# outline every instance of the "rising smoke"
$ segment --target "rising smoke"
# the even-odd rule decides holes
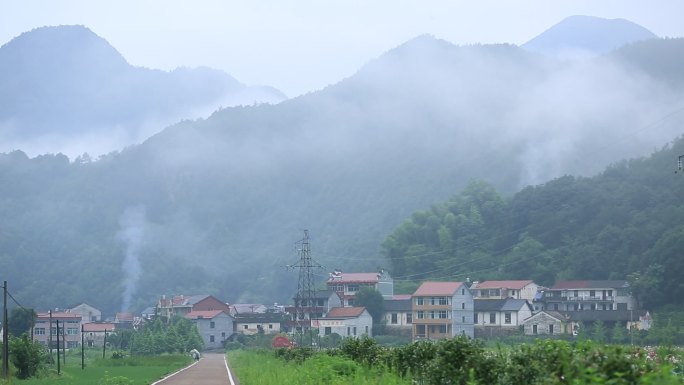
[[[121,311],[129,311],[132,298],[136,290],[139,278],[141,274],[140,253],[143,243],[147,226],[145,206],[140,205],[128,207],[119,218],[120,229],[116,236],[125,246],[125,255],[122,266],[123,280],[123,289]]]

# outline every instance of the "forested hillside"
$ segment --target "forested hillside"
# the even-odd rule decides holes
[[[656,152],[648,158],[619,162],[594,177],[563,176],[541,185],[528,187],[509,198],[502,196],[492,185],[482,182],[474,182],[452,198],[425,211],[417,211],[391,234],[383,244],[385,255],[391,260],[395,276],[399,281],[429,279],[489,280],[494,279],[532,279],[541,285],[552,285],[556,280],[579,279],[629,279],[632,283],[636,294],[647,308],[684,304],[684,260],[681,255],[684,248],[684,199],[684,175],[673,173],[679,155],[684,154],[684,139],[678,139],[670,146]]]
[[[380,244],[394,228],[413,212],[445,200],[473,180],[484,180],[503,194],[500,202],[481,208],[479,214],[468,212],[470,235],[488,243],[481,251],[463,250],[469,261],[482,252],[482,268],[492,267],[485,255],[519,243],[519,253],[529,255],[522,247],[549,249],[561,275],[577,274],[565,250],[550,241],[574,244],[578,256],[585,242],[560,232],[542,233],[513,231],[521,226],[554,230],[545,214],[562,210],[562,206],[524,207],[529,216],[514,224],[496,213],[510,205],[505,198],[527,185],[542,183],[565,174],[592,176],[611,162],[647,154],[681,134],[684,98],[681,82],[669,81],[683,73],[664,63],[680,59],[684,40],[646,41],[599,58],[577,62],[554,60],[511,45],[458,46],[424,35],[399,46],[367,64],[353,76],[323,90],[274,105],[224,108],[207,119],[177,123],[139,145],[93,160],[83,156],[72,163],[59,154],[30,158],[18,151],[0,157],[0,259],[19,301],[40,308],[87,301],[110,312],[124,308],[143,309],[163,294],[211,293],[231,302],[288,301],[296,288],[297,273],[284,268],[298,259],[293,247],[305,228],[310,230],[312,255],[325,266],[318,277],[333,269],[354,270],[387,267],[390,262],[382,256]],[[567,177],[549,185],[559,184],[557,200],[570,195],[579,212],[587,204],[580,187],[588,181]],[[426,271],[423,266],[401,265],[392,253],[393,275],[404,276]],[[548,187],[530,188],[516,196],[535,196]],[[467,239],[451,235],[455,247],[472,245]],[[618,275],[648,268],[630,264],[627,272],[615,266]],[[477,270],[470,265],[452,273]],[[662,171],[672,178],[669,162]],[[432,270],[444,267],[436,258]],[[493,241],[485,234],[503,234]],[[431,253],[434,241],[423,246]],[[548,273],[537,271],[534,279]]]

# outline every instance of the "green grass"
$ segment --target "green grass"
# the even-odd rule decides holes
[[[62,366],[61,374],[57,376],[57,369],[56,364],[49,366],[48,371],[39,378],[34,378],[23,380],[13,379],[9,384],[18,385],[116,385],[122,384],[143,385],[152,383],[165,375],[175,371],[191,363],[191,357],[182,355],[167,355],[144,357],[129,357],[121,359],[111,359],[111,352],[107,352],[106,359],[102,360],[102,351],[87,350],[85,369],[81,369],[81,358],[80,351],[67,353],[67,360],[66,367]],[[124,377],[130,381],[116,382],[114,377]]]
[[[242,385],[372,385],[410,385],[411,381],[407,379],[402,379],[395,375],[384,370],[372,370],[365,368],[350,360],[340,357],[331,357],[324,354],[320,354],[308,359],[301,364],[289,363],[275,357],[272,351],[236,350],[228,353],[228,357],[231,367]]]

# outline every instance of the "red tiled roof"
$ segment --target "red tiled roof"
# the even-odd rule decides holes
[[[485,281],[474,285],[473,289],[496,289],[500,288],[520,290],[534,281],[530,280],[504,280],[498,281],[495,280],[491,281]]]
[[[413,296],[438,295],[453,295],[459,287],[464,284],[461,282],[425,282],[414,292]]]
[[[598,289],[621,288],[625,288],[629,286],[627,281],[621,280],[599,280],[595,281],[587,280],[580,280],[576,281],[561,281],[555,284],[550,290],[582,289]]]
[[[331,309],[325,317],[326,318],[352,318],[357,317],[361,315],[365,309],[365,307],[337,307]]]
[[[206,311],[192,311],[186,314],[185,317],[191,319],[201,319],[199,318],[207,319],[211,319],[217,316],[221,313],[226,313],[222,310],[208,310]]]
[[[338,275],[335,275],[330,277],[327,282],[330,283],[377,283],[379,273],[376,272],[372,273],[346,273],[342,272]]]
[[[114,330],[115,330],[115,324],[113,323],[87,323],[83,325],[84,331],[85,332],[104,332],[105,330],[110,332]]]

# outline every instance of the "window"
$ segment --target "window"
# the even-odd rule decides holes
[[[465,289],[461,289],[461,295],[465,295]]]
[[[391,313],[391,319],[390,323],[393,324],[397,324],[398,322],[398,320],[397,313]]]
[[[215,342],[215,338],[214,335],[210,335],[209,341],[211,342]]]
[[[462,309],[465,309],[465,303],[462,303]]]
[[[243,329],[246,330],[248,329],[248,325],[244,324],[246,325],[243,325]]]
[[[447,325],[439,325],[439,333],[444,334],[447,332]]]
[[[210,321],[210,329],[214,329],[215,327],[215,323],[214,321]]]
[[[357,328],[355,325],[353,328],[353,335],[356,336],[357,334]]]
[[[330,335],[332,334],[331,327],[325,327],[324,330],[324,334],[326,335]]]
[[[504,320],[505,324],[511,324],[511,314],[510,312],[506,312],[504,315]]]
[[[478,313],[474,313],[474,319],[473,317],[474,323],[475,324],[479,323],[478,322]]]
[[[428,312],[428,318],[430,319],[434,319],[436,318],[435,314],[437,313],[433,310],[432,310]]]
[[[462,316],[462,323],[466,323],[466,317],[464,316]]]
[[[443,319],[447,319],[448,317],[448,312],[445,310],[440,310],[438,313],[438,318]]]
[[[549,334],[553,335],[554,333],[554,326],[555,325],[551,324],[549,326]]]
[[[536,335],[537,333],[538,335],[538,326],[539,325],[536,324],[532,325],[532,334]]]
[[[448,305],[449,303],[448,297],[439,297],[439,305]]]
[[[273,325],[271,324],[269,324],[268,327],[269,329],[273,329]]]
[[[424,311],[417,311],[416,314],[416,318],[419,319],[423,319],[425,318]]]
[[[558,310],[558,304],[553,304],[553,310]]]
[[[354,299],[348,299],[348,306],[354,306]]]
[[[408,324],[412,324],[412,312],[411,314],[410,312],[406,314],[406,323]]]
[[[496,314],[495,312],[491,312],[489,315],[489,323],[491,324],[495,324],[496,322]]]
[[[77,328],[67,328],[67,334],[70,335],[78,335],[79,333],[79,329]]]
[[[350,336],[351,334],[351,328],[349,327],[347,327],[347,336]]]
[[[424,298],[422,297],[417,297],[416,300],[416,305],[423,305],[424,303]]]
[[[357,292],[359,289],[359,285],[355,284],[351,285],[348,285],[347,287],[347,291],[350,292]]]
[[[369,334],[369,328],[366,324],[365,329],[365,334]]]
[[[78,341],[67,341],[67,348],[72,349],[78,347]]]
[[[223,332],[221,334],[222,339],[225,339],[225,334],[227,333]]]
[[[45,328],[35,328],[34,330],[34,334],[37,335],[45,335]]]

